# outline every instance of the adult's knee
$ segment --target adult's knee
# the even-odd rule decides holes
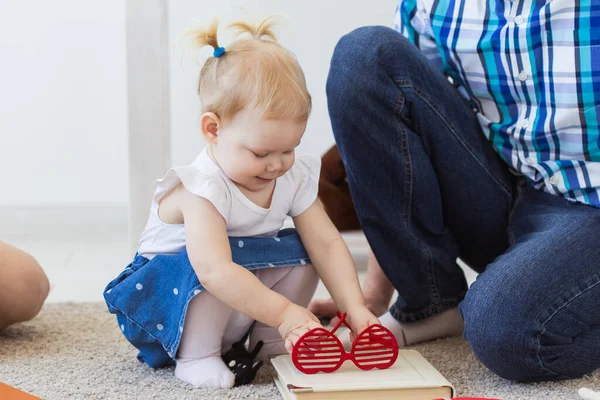
[[[338,89],[339,84],[348,79],[358,79],[358,83],[368,81],[378,67],[383,63],[384,67],[388,60],[390,64],[401,62],[395,55],[410,53],[418,49],[398,32],[385,26],[366,26],[356,29],[340,38],[333,52],[327,84],[327,95],[336,94],[332,91]],[[341,86],[344,88],[353,86]]]
[[[600,367],[598,344],[600,329],[582,323],[570,307],[561,307],[548,318],[540,320],[541,310],[535,311],[537,305],[528,303],[526,292],[517,294],[504,287],[485,286],[481,285],[470,289],[460,307],[465,323],[464,336],[477,358],[490,370],[503,378],[516,381],[541,381],[556,380],[579,377]]]
[[[329,103],[360,93],[363,85],[369,84],[376,73],[389,58],[390,63],[401,61],[393,56],[417,50],[415,46],[395,30],[382,26],[368,26],[359,28],[343,36],[336,45],[331,61],[326,88]]]
[[[532,357],[528,343],[531,338],[528,332],[528,327],[523,325],[521,321],[515,313],[512,320],[507,314],[500,299],[494,299],[493,293],[485,294],[472,289],[467,292],[466,297],[460,305],[460,309],[464,320],[464,336],[477,358],[494,373],[506,379],[518,381],[532,380],[532,376],[527,369],[527,357]]]
[[[430,76],[427,66],[428,61],[420,52],[418,48],[399,33],[391,28],[379,26],[369,26],[354,30],[340,39],[333,53],[326,88],[328,109],[336,142],[345,161],[351,152],[359,152],[363,150],[363,136],[374,138],[379,135],[374,129],[361,129],[360,135],[356,135],[355,127],[368,125],[364,122],[377,118],[395,118],[403,91],[400,90],[400,82]],[[389,123],[395,125],[394,120]]]

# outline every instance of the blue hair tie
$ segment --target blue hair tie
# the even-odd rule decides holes
[[[219,48],[215,48],[213,52],[213,56],[216,58],[218,58],[224,54],[225,52],[225,48],[223,47],[217,47]]]

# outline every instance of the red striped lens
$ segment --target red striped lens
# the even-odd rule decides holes
[[[398,347],[396,339],[388,329],[380,325],[371,325],[357,336],[353,344],[352,349],[353,360],[356,366],[364,370],[369,370],[374,368],[383,369],[389,368],[396,360],[398,356]]]
[[[299,371],[308,374],[314,374],[320,372],[332,372],[338,369],[343,364],[345,352],[342,344],[337,337],[330,332],[322,328],[316,328],[303,335],[294,346],[292,354],[292,359],[294,364]]]

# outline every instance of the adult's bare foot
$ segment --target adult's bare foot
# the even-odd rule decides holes
[[[312,300],[307,309],[320,319],[331,319],[330,324],[335,325],[339,319],[336,316],[337,307],[331,298],[324,300]],[[378,299],[370,299],[365,296],[365,305],[374,315],[378,317],[384,314],[388,309],[389,301]]]
[[[388,309],[394,291],[393,287],[381,269],[374,255],[371,251],[369,255],[367,274],[363,286],[363,292],[366,307],[377,317],[383,315]],[[308,309],[315,315],[320,318],[325,319],[331,318],[331,324],[335,325],[337,321],[336,313],[337,307],[331,298],[326,300],[313,300],[309,305]]]

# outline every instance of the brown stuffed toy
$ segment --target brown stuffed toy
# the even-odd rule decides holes
[[[357,230],[361,229],[354,207],[346,177],[346,172],[338,150],[337,146],[332,146],[322,158],[322,166],[319,184],[319,198],[329,216],[339,231]]]

